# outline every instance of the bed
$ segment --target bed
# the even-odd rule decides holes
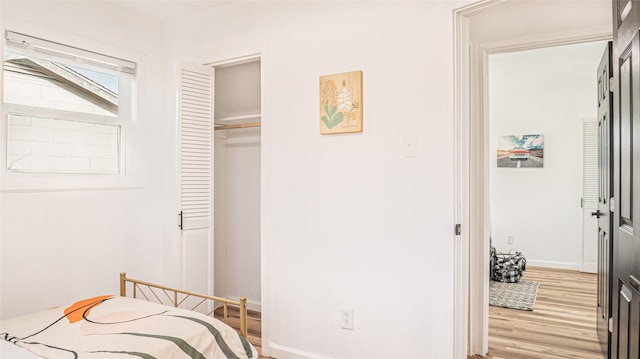
[[[226,358],[258,358],[257,351],[247,340],[247,319],[246,298],[233,300],[176,289],[130,278],[120,273],[120,296],[107,295],[84,299],[67,306],[54,308],[6,320],[0,321],[0,358],[89,358],[93,359],[110,358],[205,358],[209,359]],[[225,323],[228,319],[228,307],[238,307],[240,314],[240,333]],[[215,312],[222,312],[222,320],[212,318]]]

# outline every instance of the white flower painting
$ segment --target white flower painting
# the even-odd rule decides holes
[[[362,71],[355,71],[351,72],[322,76],[320,78],[320,134],[327,134],[357,132],[362,132],[363,128],[362,109]]]

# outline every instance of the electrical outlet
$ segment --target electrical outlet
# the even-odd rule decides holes
[[[353,330],[353,309],[351,308],[343,308],[340,310],[341,320],[341,328],[351,330]]]
[[[512,235],[508,235],[510,236],[507,236],[507,244],[513,244],[514,242],[514,237]]]

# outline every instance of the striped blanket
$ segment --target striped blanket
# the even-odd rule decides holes
[[[255,352],[252,346],[232,328],[214,318],[198,313],[131,298],[111,296],[103,296],[84,300],[65,308],[55,308],[0,322],[0,338],[24,348],[41,357],[48,358],[89,358],[93,359],[110,358],[194,358],[198,359],[235,358],[251,358]]]

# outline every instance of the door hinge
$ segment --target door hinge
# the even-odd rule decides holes
[[[609,206],[610,208],[609,207],[610,212],[614,213],[614,197],[612,197],[610,199]]]
[[[580,208],[584,208],[584,198],[581,198],[580,201]]]
[[[609,82],[609,88],[610,92],[614,93],[614,78],[612,77],[610,77]]]
[[[178,223],[179,229],[182,229],[183,225],[183,211],[180,211],[178,215]]]
[[[611,333],[613,333],[613,321],[612,319],[614,318],[609,318],[608,321],[608,331]]]
[[[458,236],[456,235],[461,235],[461,224],[456,224],[455,227],[455,235]]]

